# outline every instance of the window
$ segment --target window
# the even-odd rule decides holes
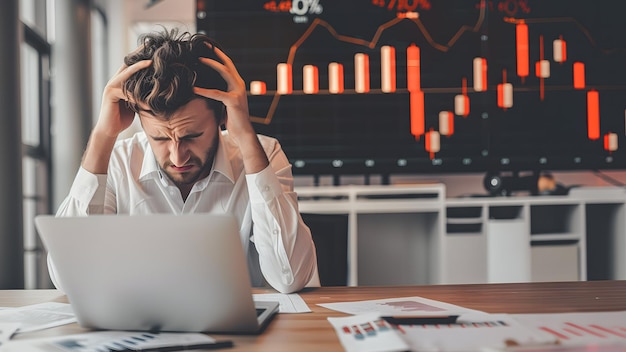
[[[25,289],[47,287],[48,276],[40,274],[45,270],[46,261],[45,254],[35,229],[33,220],[36,215],[50,212],[51,205],[50,194],[50,114],[50,45],[48,41],[48,14],[46,1],[32,0],[20,0],[20,17],[23,24],[24,40],[21,44],[21,103],[22,137],[23,205],[24,277]]]

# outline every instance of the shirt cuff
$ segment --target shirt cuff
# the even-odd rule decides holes
[[[80,202],[85,204],[94,203],[104,203],[107,178],[107,174],[93,174],[81,167],[80,167],[75,178],[70,190],[69,195]]]
[[[267,203],[283,193],[282,187],[271,166],[268,166],[263,170],[255,174],[247,174],[246,179],[251,203]]]

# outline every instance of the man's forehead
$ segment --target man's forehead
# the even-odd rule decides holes
[[[203,99],[197,98],[193,99],[173,110],[171,112],[155,114],[149,105],[144,102],[137,103],[138,113],[159,119],[163,120],[167,120],[178,115],[195,115],[204,116],[208,112],[212,113],[212,111]]]
[[[170,133],[175,131],[177,134],[181,134],[195,133],[211,127],[217,127],[217,122],[214,114],[212,110],[188,109],[179,110],[171,114],[167,117],[157,116],[148,111],[140,111],[139,116],[143,127],[146,132],[153,133],[159,132],[162,133]]]

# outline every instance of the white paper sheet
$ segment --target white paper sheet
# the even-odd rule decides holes
[[[328,321],[332,324],[339,338],[342,345],[347,352],[381,352],[406,351],[410,348],[395,331],[391,325],[379,317],[378,313],[368,313],[354,316],[342,317],[327,317]]]
[[[507,314],[466,314],[459,317],[456,324],[436,325],[401,325],[397,327],[402,339],[411,347],[411,351],[421,351],[434,352],[438,351],[453,352],[482,351],[497,348],[504,348],[510,345],[552,345],[556,344],[556,339],[542,332],[524,326]]]
[[[275,301],[279,302],[279,313],[302,313],[311,312],[311,310],[302,298],[297,294],[290,294],[271,293],[267,294],[253,294],[254,301]]]
[[[556,345],[556,339],[548,334],[524,326],[506,314],[497,314],[471,313],[460,316],[454,324],[395,325],[389,324],[376,313],[367,313],[346,317],[329,319],[346,351],[366,351],[370,352],[397,351],[436,352],[500,351],[510,345],[543,346]]]
[[[467,313],[482,313],[478,311],[447,303],[414,296],[410,297],[395,298],[349,302],[341,302],[318,304],[319,306],[349,314],[360,314],[374,312],[378,313],[382,316],[408,316],[412,315],[427,316],[459,315]]]
[[[107,331],[87,333],[53,337],[11,341],[4,346],[3,352],[22,352],[27,351],[31,352],[46,351],[85,352],[114,351],[122,349],[138,350],[152,348],[175,346],[181,347],[197,344],[213,344],[217,341],[210,336],[199,333],[164,333],[156,334],[137,332]]]
[[[581,345],[622,344],[626,351],[626,311],[614,311],[612,312],[563,313],[553,314],[512,314],[511,316],[521,323],[536,330],[545,332],[559,339],[561,345],[570,346]]]
[[[75,316],[69,304],[53,302],[48,302],[37,304],[13,308],[7,308],[0,310],[0,323],[20,323],[18,333],[34,331],[72,323],[76,322]]]

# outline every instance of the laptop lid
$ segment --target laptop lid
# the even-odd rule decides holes
[[[91,328],[125,330],[206,332],[259,332],[278,309],[278,302],[260,308],[262,313],[258,315],[253,300],[246,258],[240,241],[236,220],[228,215],[194,214],[185,215],[156,214],[152,215],[94,215],[86,217],[55,217],[51,215],[42,215],[35,218],[36,228],[53,261],[58,278],[64,288],[80,325]]]

